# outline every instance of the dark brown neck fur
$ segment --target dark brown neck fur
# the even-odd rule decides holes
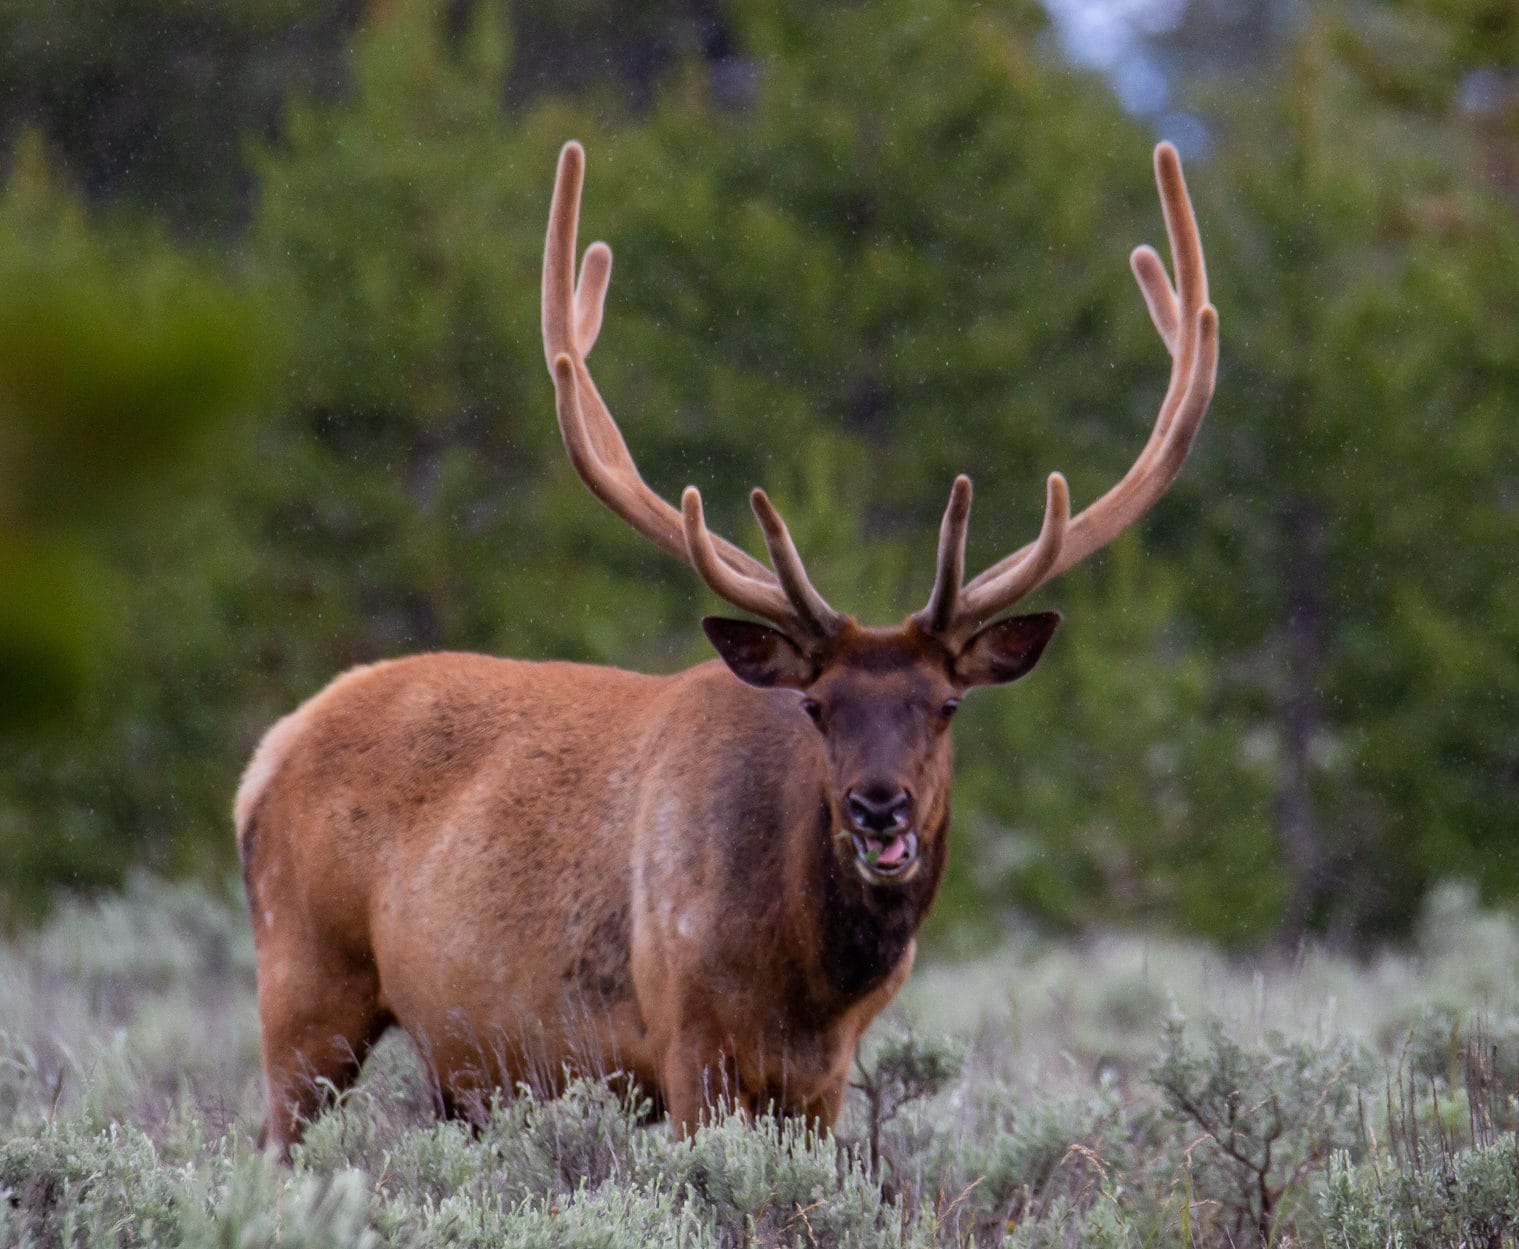
[[[845,999],[858,999],[880,985],[900,962],[935,898],[945,864],[945,829],[937,829],[923,837],[923,862],[915,878],[900,885],[871,885],[862,880],[848,861],[841,862],[831,846],[831,821],[825,801],[820,803],[820,825],[817,835],[815,911],[818,960],[829,987]]]

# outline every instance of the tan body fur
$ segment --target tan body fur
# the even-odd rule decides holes
[[[771,1104],[830,1124],[838,1111],[857,1037],[904,982],[913,960],[912,932],[936,885],[943,854],[918,886],[884,904],[846,876],[829,845],[821,740],[797,709],[794,691],[751,689],[715,661],[667,678],[605,668],[437,653],[350,671],[268,733],[237,797],[238,830],[258,954],[271,1140],[286,1148],[321,1101],[320,1079],[346,1086],[370,1046],[393,1020],[409,1033],[433,1075],[443,1108],[457,1111],[486,1086],[529,1079],[555,1087],[564,1067],[591,1074],[627,1069],[679,1125],[695,1126],[707,1102],[724,1093],[754,1111]],[[837,889],[855,894],[872,952],[840,950],[820,908]],[[895,931],[876,947],[878,921]]]

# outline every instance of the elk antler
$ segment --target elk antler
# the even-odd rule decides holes
[[[1185,461],[1212,396],[1218,356],[1218,318],[1209,300],[1203,252],[1177,152],[1166,142],[1155,148],[1154,167],[1176,274],[1174,290],[1157,253],[1147,245],[1134,249],[1130,263],[1157,331],[1173,360],[1169,385],[1147,444],[1122,480],[1074,518],[1069,517],[1069,494],[1064,478],[1056,472],[1048,478],[1045,518],[1038,539],[991,566],[963,587],[964,547],[972,496],[968,477],[956,479],[942,524],[935,583],[928,605],[913,617],[920,626],[957,646],[994,616],[1112,540],[1147,511],[1166,492]]]
[[[706,527],[700,494],[695,487],[686,487],[679,512],[644,483],[614,420],[596,388],[584,361],[599,333],[612,262],[611,250],[601,241],[588,247],[576,282],[575,257],[579,205],[584,172],[584,149],[572,140],[561,151],[545,246],[542,281],[542,329],[546,359],[555,382],[558,423],[571,462],[586,485],[607,507],[660,548],[691,565],[714,592],[740,608],[772,620],[796,640],[823,639],[840,629],[845,618],[828,605],[810,582],[786,526],[763,491],[755,490],[750,498],[774,566],[774,572]]]

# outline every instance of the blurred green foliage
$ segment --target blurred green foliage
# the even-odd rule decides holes
[[[211,260],[178,247],[142,225],[107,237],[90,222],[78,197],[48,170],[41,145],[31,137],[19,146],[0,205],[0,586],[0,723],[10,763],[0,784],[0,862],[12,891],[21,896],[59,880],[108,881],[138,856],[138,845],[112,817],[132,810],[145,786],[112,782],[100,769],[131,777],[131,761],[111,756],[109,746],[166,730],[135,715],[152,704],[152,678],[143,667],[145,634],[172,627],[173,617],[141,594],[156,578],[174,579],[182,569],[155,564],[165,515],[177,519],[184,493],[205,490],[204,477],[231,446],[233,416],[264,392],[273,330],[258,299],[237,289]],[[159,781],[177,789],[189,771]],[[181,645],[183,638],[162,636],[160,644]]]
[[[207,236],[227,236],[247,215],[247,150],[276,131],[285,100],[292,89],[331,93],[343,83],[347,39],[360,11],[351,0],[51,0],[0,0],[0,132],[41,131],[89,192],[165,218],[181,232]]]
[[[537,273],[555,150],[573,135],[590,151],[582,238],[606,237],[619,255],[595,370],[648,479],[667,496],[698,482],[722,531],[750,542],[746,488],[761,481],[776,495],[825,594],[869,622],[894,621],[926,597],[937,515],[954,472],[976,477],[970,562],[986,564],[1034,533],[1047,470],[1067,471],[1079,506],[1116,481],[1141,446],[1165,386],[1166,361],[1123,263],[1131,246],[1161,234],[1144,132],[1095,81],[1055,61],[1035,7],[889,1],[874,5],[721,5],[685,58],[628,88],[627,61],[546,95],[542,59],[514,64],[560,29],[563,55],[590,10],[531,19],[523,44],[498,6],[378,5],[349,39],[347,9],[308,26],[254,9],[180,6],[169,43],[251,48],[218,70],[227,98],[264,102],[216,123],[216,151],[240,153],[233,182],[201,176],[206,134],[173,127],[195,89],[161,48],[141,68],[175,83],[154,123],[175,133],[183,161],[104,184],[91,175],[89,110],[20,53],[51,18],[5,9],[5,70],[52,110],[14,151],[0,215],[0,758],[0,882],[15,914],[35,910],[56,885],[112,881],[132,861],[180,871],[224,868],[233,852],[226,811],[239,769],[263,728],[347,664],[437,646],[668,669],[706,657],[695,620],[710,605],[692,577],[600,509],[564,462],[539,342]],[[1218,396],[1192,463],[1146,523],[1038,597],[1068,618],[1040,672],[1013,690],[972,698],[961,725],[955,856],[936,924],[941,934],[985,935],[1018,911],[1053,927],[1138,918],[1248,944],[1311,926],[1356,934],[1402,928],[1430,880],[1459,871],[1499,899],[1519,896],[1519,592],[1519,232],[1514,225],[1519,116],[1464,107],[1475,72],[1517,91],[1514,39],[1478,46],[1439,2],[1324,6],[1258,69],[1195,99],[1214,146],[1189,166],[1225,340]],[[85,64],[141,35],[139,12],[78,0],[54,56]],[[318,94],[307,67],[340,64]],[[91,190],[84,208],[59,169]]]

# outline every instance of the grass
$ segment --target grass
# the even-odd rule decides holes
[[[899,1008],[869,1036],[851,1104],[837,1138],[813,1139],[792,1125],[727,1118],[680,1146],[664,1130],[636,1128],[637,1109],[594,1081],[548,1101],[525,1091],[500,1102],[479,1134],[435,1119],[405,1038],[385,1041],[356,1089],[313,1127],[291,1170],[258,1155],[251,1140],[262,1112],[251,944],[239,898],[141,879],[117,897],[65,902],[46,926],[0,946],[0,1245],[437,1246],[954,1246],[1499,1246],[1519,1244],[1519,927],[1454,886],[1435,893],[1409,950],[1358,961],[1310,946],[1293,958],[1244,963],[1184,941],[1109,934],[1065,945],[1018,939],[973,962],[950,966],[925,956]]]

